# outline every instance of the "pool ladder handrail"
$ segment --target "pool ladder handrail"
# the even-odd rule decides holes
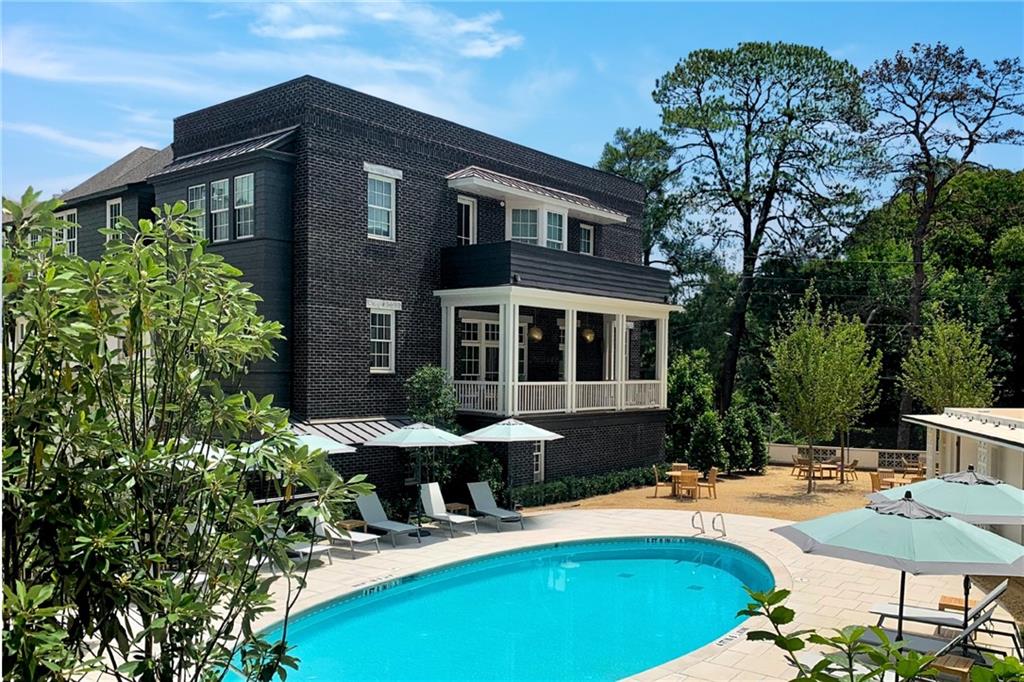
[[[716,538],[723,538],[727,536],[724,517],[722,513],[717,513],[712,518],[712,530],[720,534]],[[691,518],[691,527],[699,531],[696,536],[707,535],[702,512],[698,510],[694,512]],[[721,522],[720,526],[716,524],[717,520]]]

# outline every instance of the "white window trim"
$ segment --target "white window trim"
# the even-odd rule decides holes
[[[363,170],[369,174],[396,180],[403,180],[403,171],[382,165],[364,162],[363,166]]]
[[[369,233],[369,217],[367,224],[367,238],[375,240],[389,242],[396,242],[396,232],[397,178],[372,172],[367,172],[367,183],[370,179],[374,179],[389,184],[391,187],[390,197],[391,203],[389,214],[389,235],[378,235]],[[366,201],[367,211],[369,210],[368,198]]]
[[[186,190],[186,203],[189,211],[192,211],[191,200],[192,190],[198,189],[202,189],[203,206],[202,211],[203,226],[201,235],[196,229],[196,234],[199,239],[208,239],[207,231],[209,226],[208,213],[208,198],[209,192],[205,183],[188,186]]]
[[[506,201],[505,232],[505,241],[512,241],[512,209],[529,209],[536,210],[538,218],[537,224],[538,232],[536,245],[547,248],[547,228],[547,214],[552,213],[562,215],[562,238],[559,249],[552,249],[566,251],[568,242],[569,217],[567,211],[549,204],[512,201]]]
[[[108,229],[113,229],[117,226],[111,224],[110,214],[110,210],[113,205],[117,205],[119,207],[118,218],[123,217],[123,205],[121,196],[114,199],[107,200],[105,210],[106,210],[105,217],[105,224]],[[110,240],[112,236],[108,234],[106,238],[106,242]]]
[[[581,246],[579,253],[586,255],[593,256],[595,247],[595,229],[593,225],[581,223],[580,226],[581,237],[580,242]],[[583,231],[589,233],[589,241],[590,247],[588,251],[584,251],[582,248],[582,235]]]
[[[232,193],[230,202],[232,205],[232,223],[234,221],[235,239],[250,239],[255,237],[255,174],[252,172],[232,177]],[[236,190],[238,180],[249,176],[252,189],[252,202],[240,206],[237,203],[237,194]],[[240,235],[237,232],[238,228],[237,211],[241,208],[252,208],[252,234]]]
[[[208,227],[211,243],[223,243],[231,240],[232,207],[232,200],[231,193],[232,187],[230,178],[220,178],[211,182],[207,200],[209,207],[208,215],[210,216]],[[228,188],[227,203],[226,207],[215,211],[212,206],[213,191],[212,193],[213,184],[224,182]],[[225,213],[227,216],[227,236],[220,239],[217,238],[213,217],[217,213]]]
[[[74,249],[66,248],[65,254],[70,255],[77,255],[78,243],[77,209],[70,209],[53,214],[55,218],[66,222],[75,223],[75,226],[68,228],[55,228],[51,238],[51,247],[62,243],[66,247],[70,244],[74,245]],[[73,237],[68,238],[69,230]]]
[[[531,454],[531,466],[533,470],[533,479],[534,483],[539,483],[545,481],[545,470],[546,466],[545,459],[545,441],[537,441]]]
[[[478,216],[477,199],[462,195],[457,196],[457,205],[467,205],[470,209],[470,238],[469,245],[477,244],[478,238]],[[457,233],[457,244],[459,235]]]
[[[396,345],[397,341],[396,336],[396,311],[392,309],[374,308],[369,308],[370,315],[377,314],[386,315],[390,321],[389,363],[388,367],[376,367],[370,366],[369,371],[372,374],[395,374]],[[369,341],[372,343],[372,336]]]

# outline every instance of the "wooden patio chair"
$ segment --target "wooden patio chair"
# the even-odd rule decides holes
[[[676,479],[673,494],[677,497],[681,496],[684,492],[692,499],[696,499],[698,492],[698,480],[699,472],[695,471],[683,471]]]
[[[689,469],[688,463],[675,462],[671,464],[670,469],[672,471],[684,471]]]
[[[718,470],[716,467],[712,467],[709,471],[706,483],[697,481],[697,497],[700,498],[700,489],[708,489],[710,497],[717,499],[717,476]]]
[[[792,460],[793,462],[791,472],[791,476],[795,476],[800,477],[801,473],[801,466],[802,466],[800,458],[796,454],[792,454]]]
[[[857,468],[859,464],[859,459],[854,459],[846,465],[844,469],[846,476],[852,477],[853,480],[858,480],[857,472]]]
[[[657,465],[653,465],[652,468],[654,476],[654,497],[658,498],[658,491],[660,487],[669,487],[670,491],[670,495],[673,493],[674,483],[670,478],[668,481],[662,481],[661,482]]]

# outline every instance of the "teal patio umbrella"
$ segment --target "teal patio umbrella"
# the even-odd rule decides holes
[[[466,434],[465,438],[478,443],[493,442],[501,442],[505,443],[551,441],[565,438],[562,435],[527,423],[514,418],[509,418]],[[511,498],[512,483],[511,478],[511,461],[508,461],[508,479],[509,501],[514,504]]]
[[[901,574],[897,639],[902,638],[906,575],[969,575],[1024,576],[1024,546],[955,518],[943,512],[920,503],[909,491],[903,490],[901,499],[873,502],[865,508],[834,514],[772,530],[795,544],[806,553],[832,557],[899,570]]]
[[[997,479],[976,473],[970,466],[967,471],[950,474],[881,492],[872,493],[869,498],[874,501],[894,500],[902,497],[905,491],[910,491],[914,499],[928,506],[940,510],[969,524],[1024,525],[1024,491]]]

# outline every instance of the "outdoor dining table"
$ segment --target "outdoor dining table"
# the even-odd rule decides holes
[[[688,476],[697,473],[693,470],[685,469],[680,469],[678,470],[671,470],[665,473],[673,481],[673,496],[676,496],[676,484],[679,479],[685,476]],[[690,498],[694,495],[691,493]]]

